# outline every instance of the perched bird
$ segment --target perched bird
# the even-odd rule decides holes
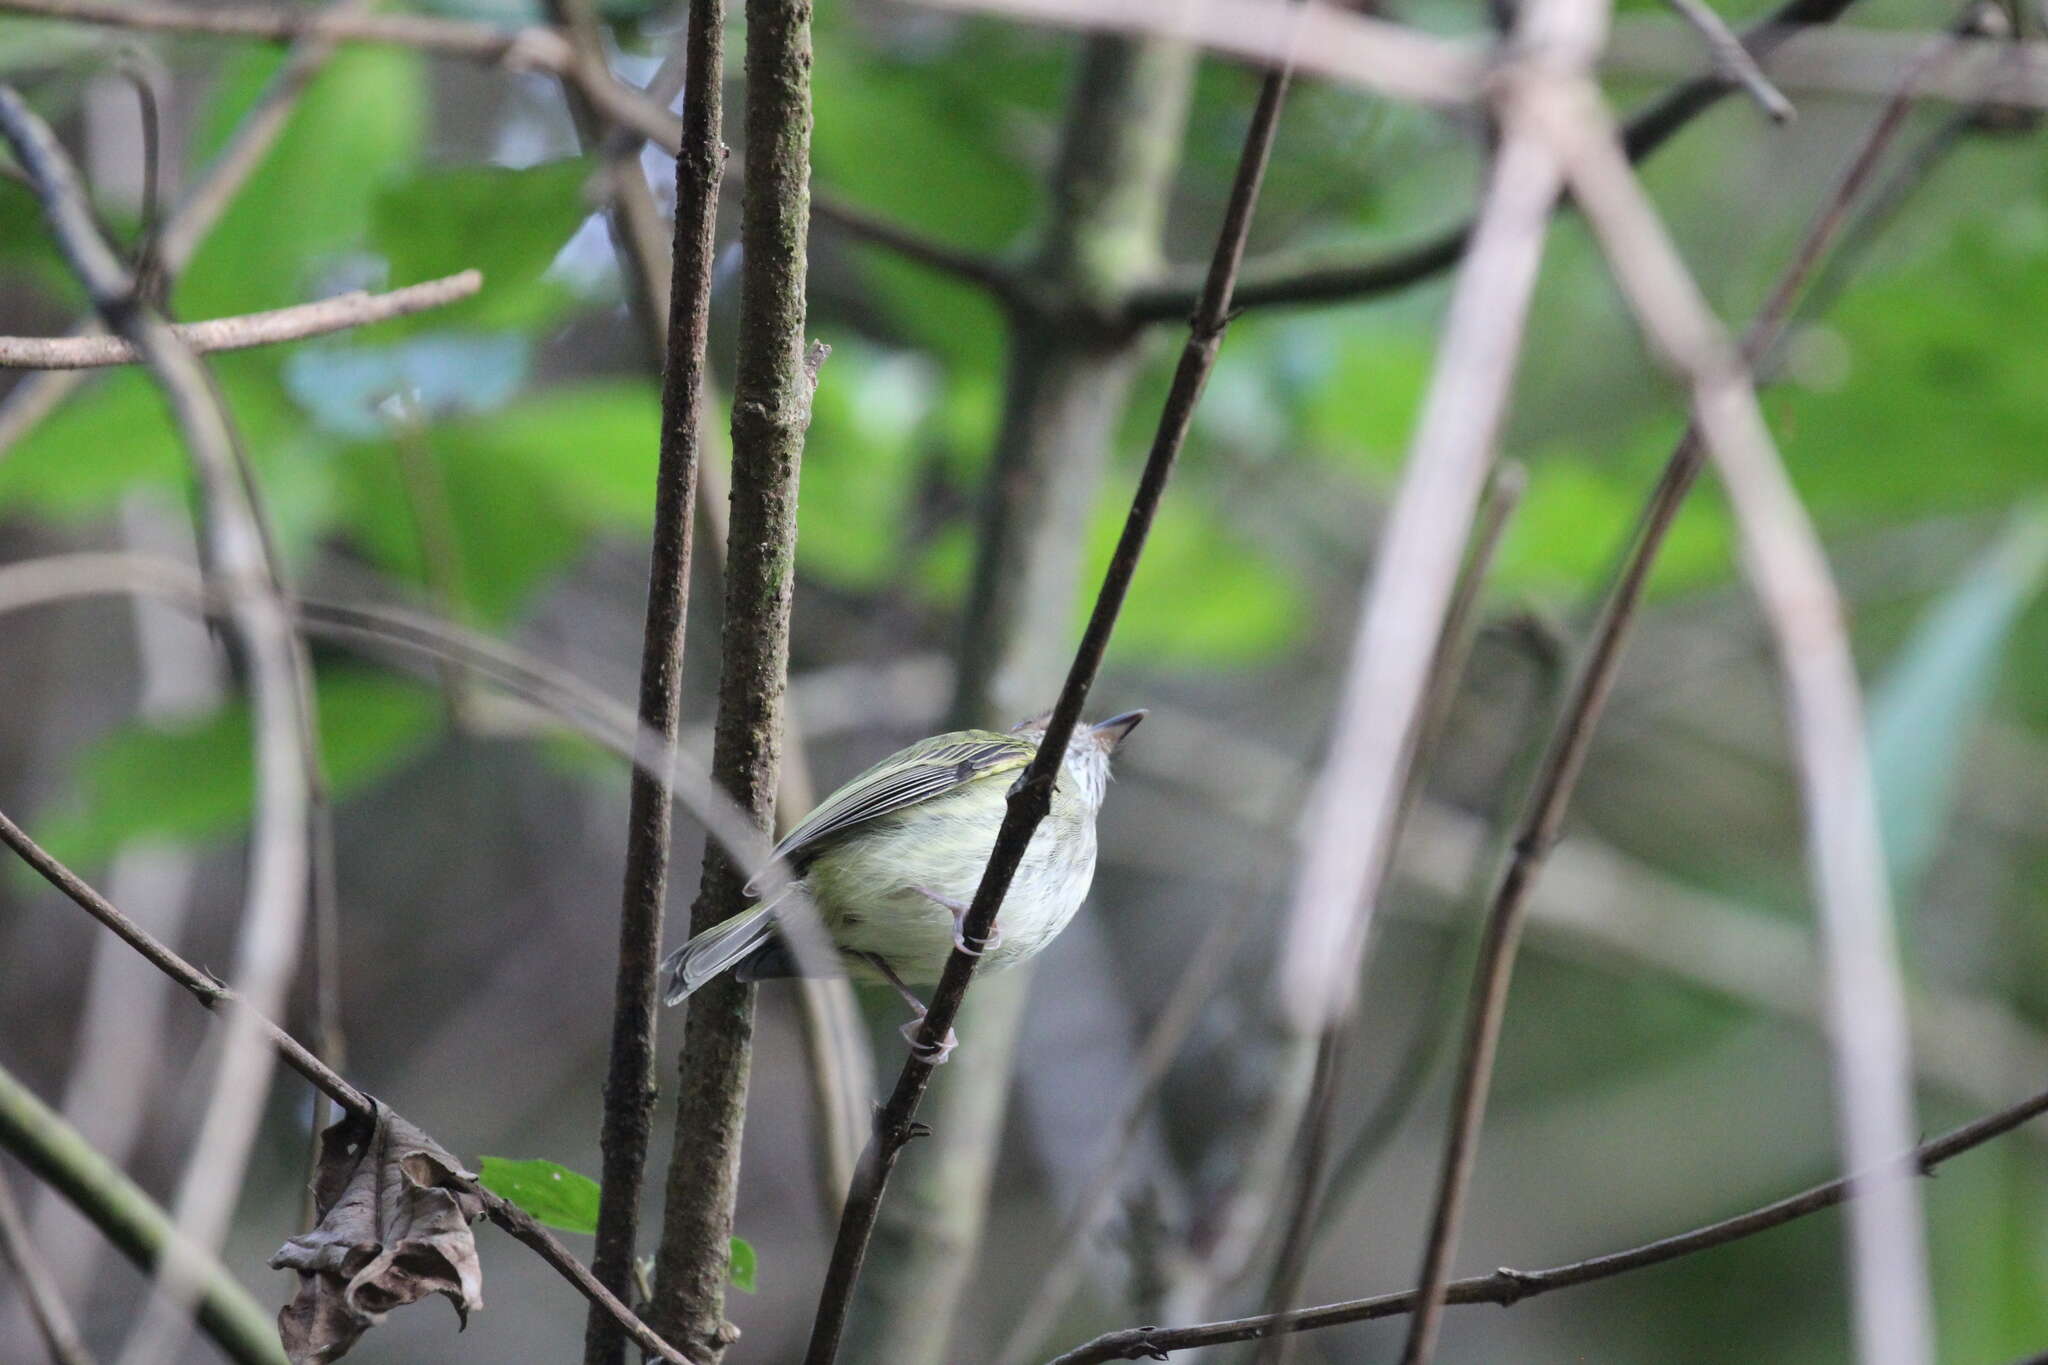
[[[782,840],[774,852],[787,861],[853,976],[891,984],[917,1013],[904,1032],[914,1043],[924,1007],[907,983],[936,981],[960,938],[960,926],[992,850],[1013,782],[1033,757],[1047,726],[1043,717],[1004,733],[972,729],[933,736],[899,751],[835,791]],[[997,933],[982,947],[984,971],[1021,962],[1043,949],[1070,921],[1089,891],[1096,860],[1095,818],[1107,790],[1111,755],[1147,713],[1137,710],[1074,729],[1047,814],[1035,832],[1000,909]],[[778,898],[758,903],[693,937],[665,959],[666,1002],[674,1005],[728,968],[743,982],[796,974],[796,961],[775,929]]]

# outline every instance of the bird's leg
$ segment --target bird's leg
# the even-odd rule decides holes
[[[928,1010],[926,1005],[901,979],[882,956],[871,951],[857,954],[872,965],[910,1008],[916,1016],[901,1028],[901,1034],[911,1046],[914,1055],[935,1065],[945,1063],[958,1043],[956,1033],[950,1027],[944,1039],[929,1049],[921,1043],[921,1030]]]
[[[910,888],[951,912],[954,924],[954,942],[956,949],[972,957],[978,957],[999,945],[1003,939],[999,928],[993,927],[979,950],[971,948],[964,939],[964,920],[970,907],[923,886]]]

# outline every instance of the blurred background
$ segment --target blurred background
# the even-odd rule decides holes
[[[993,1361],[1109,1144],[1143,1039],[1202,943],[1237,934],[1084,1257],[1077,1296],[1029,1332],[1040,1359],[1110,1327],[1256,1311],[1268,1252],[1235,1229],[1271,1155],[1260,1125],[1305,1063],[1279,1023],[1271,973],[1302,791],[1318,766],[1360,590],[1427,375],[1445,288],[1438,278],[1392,293],[1248,312],[1232,329],[1095,694],[1094,709],[1154,708],[1119,760],[1091,906],[1030,973],[1007,1091],[942,1112],[995,1133],[984,1234],[968,1219],[916,1346],[855,1337],[860,1360]],[[388,49],[344,48],[305,91],[278,143],[175,283],[176,314],[196,320],[482,267],[488,286],[474,302],[352,334],[214,358],[295,582],[310,593],[414,603],[495,633],[625,699],[636,686],[658,407],[656,379],[569,111],[552,80]],[[1914,1002],[1922,1123],[1931,1132],[2023,1096],[2048,1074],[2048,610],[2039,599],[2048,553],[2048,158],[2030,126],[1934,105],[1915,112],[1870,230],[1853,230],[1764,402],[1852,605]],[[1537,889],[1459,1270],[1550,1265],[1682,1230],[1830,1176],[1836,1163],[1799,816],[1767,638],[1732,562],[1729,518],[1709,478],[1673,534],[1559,849]],[[462,1156],[545,1157],[594,1175],[628,788],[622,765],[538,713],[434,670],[316,644],[320,718],[337,805],[345,1071]],[[790,695],[821,791],[972,705],[1023,716],[1048,704],[1141,460],[1181,329],[1170,321],[1068,361],[1099,369],[1047,578],[1057,649],[955,695],[983,491],[1034,337],[973,286],[915,265],[820,218],[813,232],[810,333],[829,344],[804,463]],[[1568,214],[1553,229],[1505,454],[1528,480],[1482,599],[1476,645],[1380,920],[1334,1122],[1346,1165],[1304,1287],[1312,1302],[1406,1287],[1417,1265],[1477,901],[1581,627],[1679,428],[1675,395],[1645,359],[1587,234]],[[1257,81],[1233,64],[868,0],[817,12],[815,188],[937,241],[1120,288],[1199,267],[1213,235]],[[246,726],[216,642],[166,609],[107,599],[9,616],[0,650],[0,807],[199,964],[231,963],[249,785]],[[205,1017],[18,865],[0,875],[0,1060],[166,1198],[190,1142],[213,1033]],[[1829,1213],[1713,1253],[1502,1310],[1452,1310],[1442,1360],[1847,1360],[1840,1220]],[[1483,169],[1485,129],[1304,80],[1287,108],[1252,240],[1254,262],[1368,260],[1462,221]],[[4,18],[0,70],[61,127],[108,222],[134,232],[149,180],[127,63],[160,93],[164,202],[191,184],[284,58],[236,40],[151,38]],[[1877,110],[1872,102],[1801,93],[1788,127],[1728,98],[1648,163],[1647,181],[1724,318],[1746,320]],[[145,374],[95,376],[0,454],[0,562],[97,547],[191,556],[185,462]],[[1960,1158],[1926,1189],[1944,1362],[1999,1362],[2048,1346],[2048,1153],[2036,1128]],[[732,1296],[736,1362],[789,1360],[802,1348],[828,1243],[793,988],[763,988],[738,1230],[759,1251],[758,1292]],[[567,1359],[581,1351],[584,1304],[533,1256],[484,1230],[485,1308],[462,1337],[438,1304],[397,1314],[353,1352],[363,1362]],[[263,1261],[297,1224],[310,1100],[290,1075],[280,1076],[227,1259],[267,1305],[290,1289]],[[137,1309],[143,1280],[15,1166],[1,1161],[98,1348],[111,1352]],[[0,182],[0,332],[57,334],[84,309],[24,188]],[[1096,246],[1062,252],[1081,199],[1060,158],[1083,118],[1145,125],[1127,213]],[[717,677],[717,564],[701,539],[686,661],[687,747],[704,756]],[[616,69],[644,82],[678,35],[678,11],[620,0],[602,13]],[[1398,1339],[1386,1324],[1309,1335],[1299,1359],[1378,1360]],[[1400,0],[1389,16],[1447,33],[1485,30],[1476,6]],[[735,245],[714,294],[713,368],[730,380]],[[1936,29],[1946,10],[1867,0],[1844,23]],[[37,1358],[19,1302],[0,1280],[0,1359]],[[679,819],[672,923],[694,893],[702,832]],[[884,1084],[902,1058],[895,1001],[867,1000]],[[734,86],[722,241],[733,242],[745,136]],[[458,17],[534,21],[520,0],[441,0]],[[915,1145],[894,1193],[913,1202],[945,1149]],[[1084,68],[1148,102],[1091,112]],[[673,202],[670,162],[641,158],[658,204]],[[1624,111],[1656,87],[1610,81]],[[664,1088],[680,1029],[664,1018]]]

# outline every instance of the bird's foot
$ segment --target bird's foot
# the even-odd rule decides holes
[[[949,1027],[944,1038],[935,1045],[928,1046],[923,1040],[924,1016],[920,1015],[905,1023],[900,1030],[901,1034],[909,1044],[912,1055],[922,1061],[934,1066],[944,1064],[958,1044],[956,1031]]]
[[[914,890],[951,912],[954,927],[953,940],[955,949],[971,957],[979,957],[998,946],[1002,941],[1001,929],[992,927],[987,937],[979,947],[972,946],[967,942],[964,932],[964,921],[970,907],[923,886],[916,886]]]

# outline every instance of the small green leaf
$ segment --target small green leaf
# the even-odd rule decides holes
[[[564,1231],[589,1234],[595,1232],[601,1191],[597,1182],[550,1161],[539,1159],[521,1160],[484,1155],[480,1160],[480,1184],[513,1203],[544,1225]]]
[[[1931,607],[1876,686],[1871,712],[1871,750],[1889,870],[1901,903],[1911,903],[1954,807],[1958,770],[1974,726],[1982,714],[1996,676],[1996,667],[2018,618],[2048,577],[2048,504],[2038,504],[2023,512],[1966,576]]]
[[[758,1257],[754,1247],[744,1239],[735,1236],[731,1239],[729,1265],[729,1279],[733,1286],[742,1292],[752,1294],[757,1292]]]

